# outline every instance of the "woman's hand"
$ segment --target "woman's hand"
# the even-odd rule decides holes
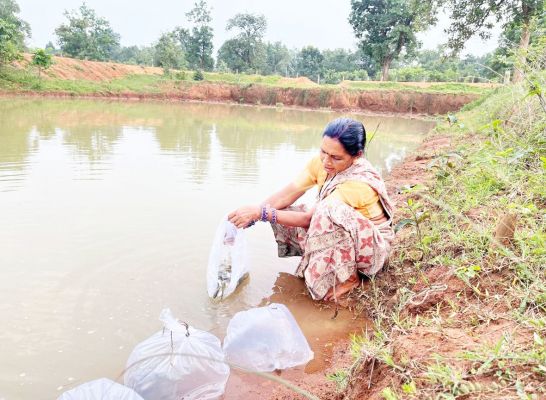
[[[259,219],[261,212],[261,207],[256,205],[250,205],[248,206],[243,206],[232,212],[228,216],[228,220],[232,223],[238,228],[246,228],[250,223]]]

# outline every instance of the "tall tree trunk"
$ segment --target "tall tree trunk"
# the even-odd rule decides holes
[[[512,82],[515,83],[521,82],[523,79],[523,74],[521,69],[526,63],[527,50],[529,46],[531,32],[530,31],[530,12],[529,8],[525,3],[525,1],[522,1],[522,10],[523,18],[521,35],[517,53],[518,60],[518,64],[514,70]]]
[[[392,61],[392,57],[388,57],[384,59],[382,65],[382,70],[381,81],[387,81],[388,79],[390,66]]]

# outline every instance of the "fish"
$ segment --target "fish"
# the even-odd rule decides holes
[[[231,281],[232,264],[231,255],[231,250],[224,250],[222,260],[218,269],[217,288],[213,296],[214,300],[218,298],[223,299],[225,289],[228,287]]]
[[[231,283],[233,267],[232,266],[232,252],[234,248],[238,231],[234,224],[228,223],[223,236],[220,261],[217,270],[217,286],[212,298],[215,299],[224,299],[225,292]],[[237,286],[248,277],[248,273],[246,273],[238,279]]]
[[[234,241],[228,243],[224,242],[223,254],[221,260],[221,262],[218,268],[217,287],[215,292],[212,297],[214,299],[223,299],[225,291],[229,286],[231,282],[232,274],[232,262],[231,251]],[[249,275],[247,272],[242,276],[240,277],[237,283],[236,287],[242,283]]]

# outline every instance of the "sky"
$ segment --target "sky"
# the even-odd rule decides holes
[[[206,0],[212,8],[215,53],[224,41],[234,35],[225,31],[226,21],[237,13],[246,12],[264,14],[267,20],[268,26],[265,41],[281,41],[290,48],[301,48],[308,45],[312,45],[321,49],[334,48],[356,49],[356,40],[348,20],[350,9],[350,0]],[[133,0],[85,0],[88,6],[96,11],[97,15],[107,19],[115,32],[121,34],[121,45],[149,45],[156,41],[162,33],[167,32],[178,26],[188,26],[185,15],[192,7],[196,0],[154,0],[153,2]],[[79,0],[16,0],[21,10],[19,16],[31,25],[32,37],[26,42],[32,47],[43,47],[50,40],[57,45],[54,29],[67,20],[63,11],[76,9],[83,3]],[[448,25],[449,19],[445,16],[440,16],[440,25],[418,35],[425,48],[432,49],[445,41],[444,27]],[[462,54],[480,55],[492,51],[496,47],[498,32],[494,33],[492,40],[471,39]]]

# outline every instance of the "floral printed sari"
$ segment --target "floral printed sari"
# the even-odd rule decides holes
[[[280,257],[295,256],[302,256],[295,274],[304,278],[311,296],[315,299],[322,299],[330,288],[347,280],[357,272],[370,276],[378,272],[386,262],[394,235],[391,225],[393,209],[383,181],[377,172],[365,158],[359,158],[350,167],[336,175],[326,184],[321,189],[316,207],[308,229],[297,227],[288,227],[280,225],[272,225],[277,243]],[[350,206],[337,199],[328,198],[338,185],[347,181],[361,181],[373,188],[378,194],[388,220],[378,226]],[[295,211],[305,211],[305,205],[299,205],[286,208]]]

